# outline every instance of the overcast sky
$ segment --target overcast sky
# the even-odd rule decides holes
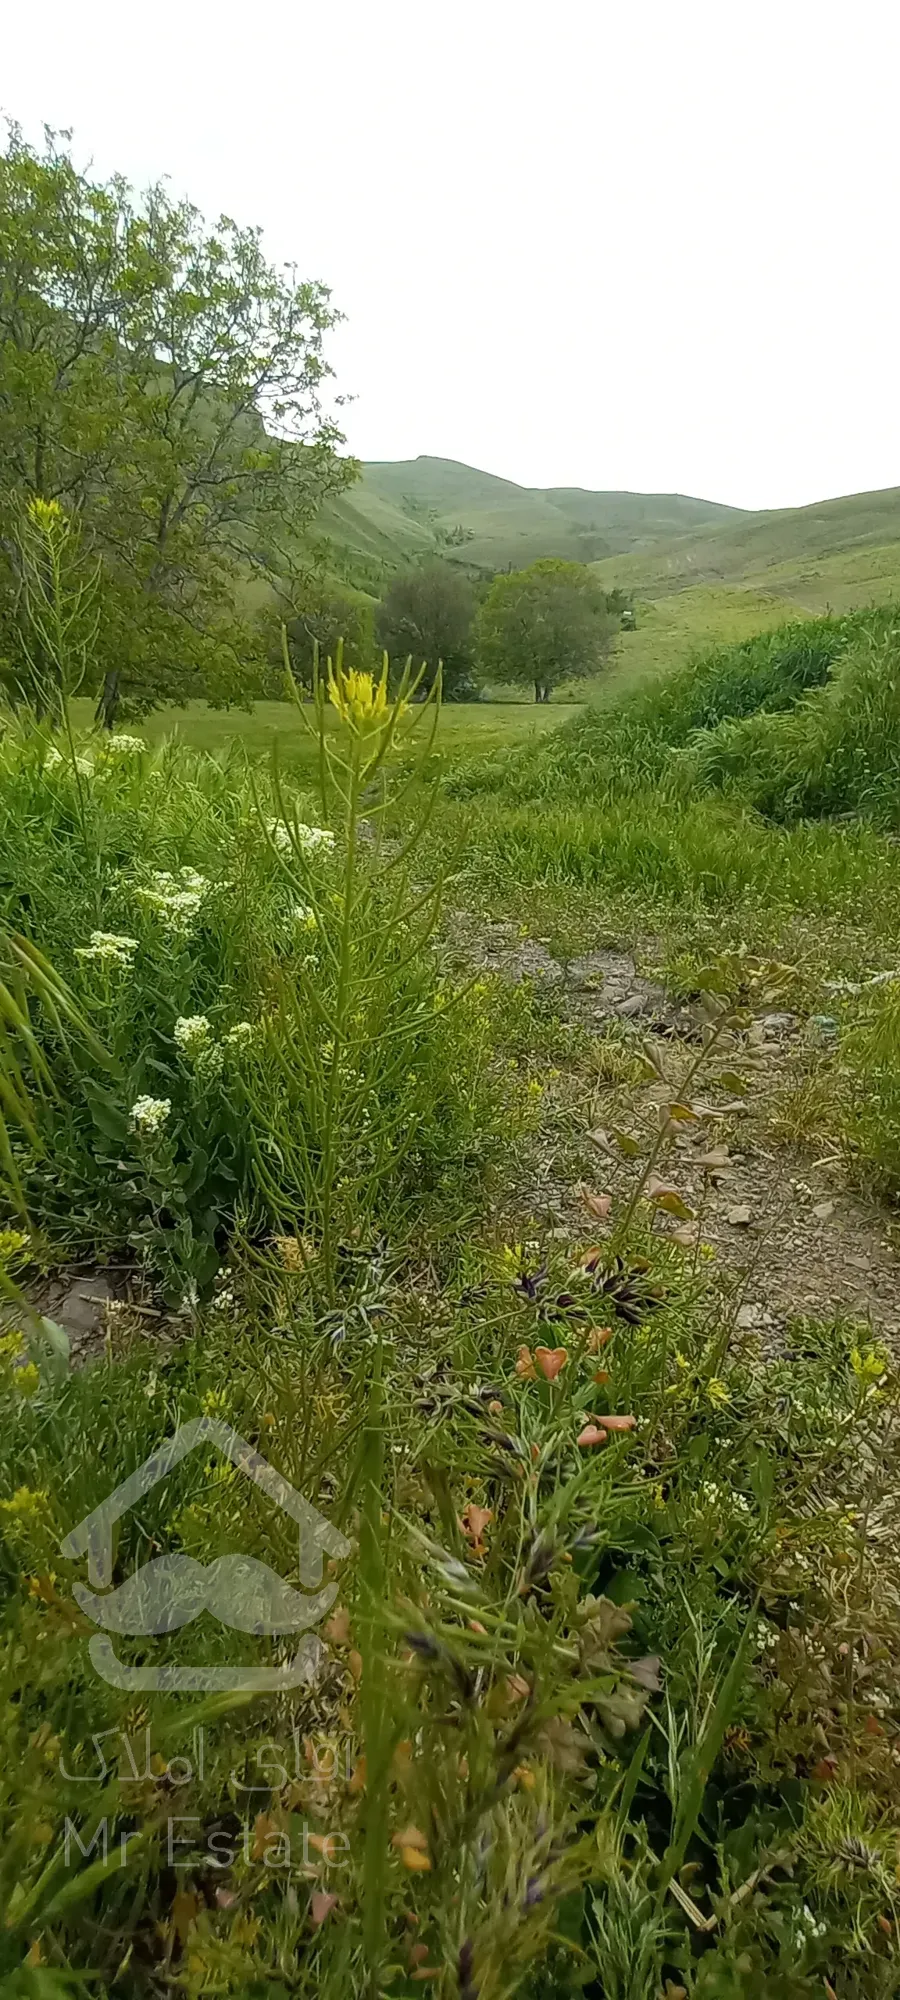
[[[156,0],[154,7],[48,0],[27,10],[7,0],[0,43],[0,106],[36,138],[43,121],[74,127],[78,157],[142,183],[164,174],[207,213],[262,223],[269,253],[328,283],[347,320],[330,345],[340,389],[355,397],[343,417],[350,447],[363,458],[455,457],[525,483],[686,492],[753,507],[797,504],[854,490],[900,484],[898,211],[900,15],[896,0],[324,0],[243,0]]]

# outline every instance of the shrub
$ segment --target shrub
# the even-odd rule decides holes
[[[390,733],[407,721],[401,705],[385,709],[374,737],[363,738],[347,710],[344,740],[328,737],[325,793],[337,830],[315,824],[320,814],[274,774],[267,780],[236,757],[221,763],[171,744],[151,756],[135,738],[80,743],[77,763],[51,738],[8,731],[2,750],[0,911],[11,931],[27,933],[66,978],[96,1038],[90,1049],[38,1009],[38,1039],[52,1085],[40,1108],[38,1146],[20,1132],[15,1159],[32,1220],[54,1252],[84,1256],[130,1244],[160,1277],[173,1303],[207,1291],[235,1227],[280,1228],[311,1241],[326,1291],[334,1291],[339,1244],[395,1224],[411,1193],[437,1211],[453,1185],[467,1208],[487,1144],[491,1044],[486,993],[457,1002],[431,941],[442,889],[409,885],[410,849],[399,857],[382,844],[378,804],[361,819],[360,794],[383,775]]]
[[[663,679],[628,693],[619,703],[578,716],[533,749],[513,753],[453,780],[451,790],[498,790],[513,798],[547,796],[590,801],[628,793],[667,779],[673,750],[684,746],[697,731],[715,729],[720,723],[765,712],[789,711],[809,691],[823,686],[837,661],[860,640],[891,631],[897,614],[889,608],[795,623],[700,655]]]
[[[769,817],[782,820],[856,812],[891,826],[900,821],[900,629],[896,626],[859,636],[841,657],[828,684],[784,713],[759,712],[741,721],[729,721],[695,738],[681,754],[679,780],[682,789],[728,788]]]

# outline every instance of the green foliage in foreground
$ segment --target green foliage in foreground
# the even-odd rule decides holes
[[[848,1326],[796,1324],[785,1358],[763,1364],[702,1262],[659,1234],[638,1186],[615,1207],[621,1263],[558,1241],[509,1246],[483,1228],[427,1272],[359,1237],[338,1328],[317,1316],[313,1280],[292,1237],[236,1253],[226,1282],[184,1343],[150,1351],[127,1310],[116,1319],[113,1356],[61,1383],[18,1364],[12,1336],[0,1356],[3,1763],[7,1866],[2,1875],[1,1992],[63,1993],[66,1978],[91,1969],[114,2000],[175,1993],[355,2000],[422,1990],[483,2000],[657,2000],[680,1989],[694,2000],[819,2000],[826,1976],[840,2000],[886,2000],[895,1991],[898,1825],[890,1718],[900,1697],[895,1449],[899,1389],[885,1358]],[[59,1539],[181,1422],[203,1413],[228,1421],[349,1537],[353,1552],[337,1573],[328,1670],[313,1686],[279,1698],[131,1696],[98,1681],[86,1660],[90,1623],[71,1601],[78,1568],[59,1557]],[[207,1565],[236,1547],[292,1574],[297,1533],[212,1452],[199,1453],[120,1527],[117,1582],[163,1543]],[[158,1641],[116,1641],[122,1658],[258,1660],[261,1645],[205,1620]],[[585,1439],[605,1415],[605,1444]]]
[[[760,712],[704,732],[685,748],[678,781],[684,789],[729,789],[769,818],[786,820],[854,812],[895,827],[900,821],[900,627],[895,623],[885,631],[864,633],[841,655],[827,684],[783,713]]]
[[[79,745],[74,765],[66,747],[10,730],[0,751],[0,838],[3,918],[9,931],[28,933],[64,976],[94,1035],[91,1044],[60,1036],[51,1014],[34,1026],[51,1079],[35,1140],[23,1135],[15,1161],[33,1221],[56,1249],[74,1257],[131,1247],[161,1276],[172,1302],[208,1289],[238,1219],[250,1230],[271,1226],[349,1229],[377,1213],[386,1227],[409,1201],[438,1205],[473,1172],[490,1134],[482,1007],[476,997],[460,1008],[428,943],[440,895],[411,889],[405,864],[379,869],[379,841],[364,843],[355,791],[352,809],[327,785],[339,833],[320,827],[295,786],[255,773],[237,758],[221,764],[171,745],[152,756],[137,738],[104,737]],[[98,1038],[109,1058],[97,1067]]]
[[[739,1293],[704,1254],[677,1188],[661,1176],[679,1126],[742,1094],[751,1014],[779,1001],[784,968],[751,959],[739,938],[795,917],[816,926],[820,970],[835,939],[855,951],[864,906],[874,936],[898,931],[900,855],[871,825],[774,828],[730,799],[677,800],[645,784],[593,806],[557,797],[537,812],[503,796],[443,806],[434,843],[417,766],[387,760],[396,733],[428,727],[429,713],[395,710],[368,676],[337,674],[333,731],[315,714],[324,804],[308,805],[296,778],[128,739],[76,744],[7,731],[0,770],[3,916],[52,951],[96,1036],[90,1048],[73,1001],[58,1027],[36,980],[28,1010],[43,1068],[23,1068],[11,1117],[34,1228],[0,1235],[8,1282],[75,1247],[130,1246],[181,1310],[180,1339],[148,1343],[146,1319],[125,1305],[108,1316],[106,1357],[71,1375],[33,1355],[14,1327],[0,1338],[0,1724],[5,1844],[0,1880],[0,1995],[47,2000],[95,1983],[116,2000],[392,2000],[577,2000],[892,2000],[897,1991],[900,1845],[896,1774],[900,1641],[897,1375],[865,1328],[795,1321],[776,1357],[738,1328]],[[348,1537],[352,1553],[329,1577],[328,1665],[316,1683],[273,1697],[118,1692],[93,1674],[64,1535],[182,1421],[202,1414],[229,1422]],[[707,1026],[693,1041],[629,1041],[625,1058],[651,1085],[630,1130],[603,1140],[604,1195],[591,1194],[588,1229],[550,1227],[530,1213],[514,1116],[570,1048],[550,1008],[524,989],[503,1005],[483,979],[461,991],[433,941],[444,851],[456,847],[463,818],[468,886],[482,908],[537,883],[642,923],[669,915],[728,932],[733,947],[700,976]],[[208,1567],[237,1550],[294,1577],[296,1531],[209,1448],[119,1524],[115,1586],[164,1547]],[[862,996],[842,1053],[868,1082],[869,1149],[898,1132],[896,1007],[889,985]],[[288,1648],[205,1617],[152,1641],[117,1637],[125,1662],[281,1663]],[[554,1182],[566,1173],[571,1133],[549,1124]]]

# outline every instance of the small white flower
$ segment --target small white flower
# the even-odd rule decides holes
[[[132,937],[98,931],[93,931],[88,946],[75,947],[75,956],[84,962],[93,962],[107,965],[130,966],[138,941]]]
[[[123,756],[134,755],[144,752],[147,746],[144,740],[125,733],[110,734],[103,746],[107,756]]]
[[[318,923],[315,911],[309,906],[302,903],[298,903],[293,906],[291,913],[291,919],[293,926],[297,929],[313,932],[317,929]]]
[[[180,1017],[176,1020],[173,1031],[174,1042],[187,1058],[196,1058],[209,1044],[212,1032],[210,1023],[206,1015],[196,1015],[189,1017]]]
[[[54,770],[63,765],[64,760],[60,752],[56,747],[51,745],[47,753],[44,763],[44,770]]]
[[[244,1050],[252,1046],[257,1039],[257,1031],[253,1024],[245,1020],[237,1023],[225,1034],[224,1041],[227,1046],[236,1051]]]
[[[193,919],[198,915],[209,886],[207,878],[190,867],[183,867],[175,874],[168,870],[154,871],[148,882],[137,886],[134,892],[137,898],[166,921],[173,930],[185,935],[190,929]]]
[[[312,852],[318,849],[327,850],[333,849],[335,844],[335,836],[330,830],[303,824],[296,824],[293,829],[297,843],[303,851]]]
[[[292,822],[290,826],[278,819],[267,819],[266,825],[271,841],[280,852],[287,852],[294,846],[307,855],[316,851],[334,849],[335,836],[330,830],[312,826],[299,822]]]
[[[171,1113],[171,1100],[167,1098],[160,1099],[147,1095],[142,1095],[136,1100],[131,1109],[131,1124],[134,1131],[145,1135],[152,1136],[159,1132]]]

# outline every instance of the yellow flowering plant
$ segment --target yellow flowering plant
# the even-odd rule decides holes
[[[441,907],[442,875],[425,888],[411,871],[435,802],[434,786],[423,782],[439,714],[440,675],[423,701],[415,702],[424,671],[408,661],[393,681],[386,656],[379,672],[345,669],[341,646],[322,671],[315,658],[311,713],[294,682],[285,638],[284,653],[289,690],[316,744],[323,827],[311,827],[300,820],[275,761],[272,786],[281,817],[264,821],[268,844],[316,938],[316,954],[298,952],[281,973],[277,1004],[270,1009],[257,1086],[267,1077],[266,1118],[270,1131],[268,1150],[255,1149],[260,1193],[283,1217],[285,1234],[295,1234],[310,1283],[333,1305],[338,1287],[339,1251],[374,1228],[378,1193],[400,1148],[411,1149],[435,1113],[431,1085],[422,1075],[422,1060],[454,995],[441,979],[431,946]],[[419,790],[411,825],[397,809],[418,782]],[[270,1165],[278,1150],[278,1183]],[[290,1117],[271,1107],[293,1106]]]

